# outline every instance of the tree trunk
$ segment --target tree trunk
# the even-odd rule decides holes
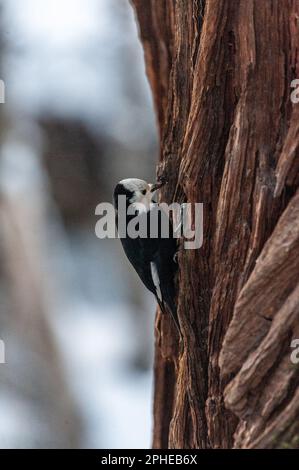
[[[204,202],[204,242],[200,250],[181,250],[179,256],[178,295],[178,311],[183,337],[181,346],[168,318],[161,318],[159,312],[155,359],[154,448],[211,448],[298,447],[299,435],[299,371],[290,359],[292,338],[299,338],[299,151],[299,105],[291,102],[291,81],[299,76],[299,0],[158,0],[132,0],[136,13],[145,54],[146,69],[152,90],[159,125],[161,150],[159,170],[170,181],[161,196],[165,202]]]

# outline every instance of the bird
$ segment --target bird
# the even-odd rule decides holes
[[[124,216],[126,231],[121,235],[119,235],[125,253],[127,257],[147,289],[154,294],[163,315],[169,312],[180,334],[180,327],[177,314],[176,299],[175,277],[177,269],[176,255],[177,251],[177,238],[173,235],[172,224],[168,215],[159,210],[159,205],[153,201],[154,193],[164,185],[165,181],[162,180],[154,184],[150,184],[143,180],[135,178],[128,178],[120,181],[116,184],[113,195],[116,221],[116,226],[119,232],[120,217]],[[128,235],[128,226],[134,217],[138,217],[140,223],[146,219],[146,231],[145,236],[138,236],[134,237]],[[154,219],[153,215],[155,211],[158,211],[158,228],[156,233],[157,237],[151,237],[151,225]],[[167,217],[167,221],[170,235],[166,238],[162,237],[161,225],[166,222],[162,217]],[[125,203],[121,208],[120,199],[121,195]],[[134,209],[128,212],[129,207]],[[126,215],[120,212],[126,211]]]

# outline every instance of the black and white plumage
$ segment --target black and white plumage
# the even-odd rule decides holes
[[[126,196],[126,209],[131,205],[136,205],[136,212],[140,218],[147,217],[147,236],[143,238],[139,236],[136,238],[131,238],[126,231],[126,236],[121,236],[121,242],[125,252],[129,260],[135,269],[143,283],[155,296],[162,312],[169,311],[177,327],[180,331],[175,300],[176,295],[174,279],[177,268],[175,260],[175,256],[177,249],[177,240],[173,235],[171,223],[167,214],[164,215],[167,219],[169,226],[169,238],[161,238],[161,224],[158,225],[158,238],[150,238],[150,225],[152,220],[151,215],[159,206],[152,201],[153,194],[161,185],[152,185],[143,180],[131,178],[120,181],[116,186],[114,192],[114,204],[116,211],[116,223],[118,228],[120,214],[118,204],[119,196]],[[136,214],[132,215],[126,215],[126,227]],[[137,212],[138,204],[143,204],[144,212]],[[163,217],[162,211],[159,211],[159,216]]]

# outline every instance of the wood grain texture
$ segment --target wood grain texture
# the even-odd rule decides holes
[[[131,0],[135,9],[145,53],[146,69],[153,93],[159,128],[161,149],[158,173],[167,176],[169,182],[161,196],[165,202],[204,202],[204,243],[200,250],[179,250],[178,311],[183,337],[180,346],[169,322],[158,313],[155,372],[154,429],[154,447],[183,448],[273,447],[298,446],[298,371],[290,361],[290,340],[299,335],[299,242],[299,195],[299,105],[291,104],[291,80],[299,77],[299,0],[205,0]]]

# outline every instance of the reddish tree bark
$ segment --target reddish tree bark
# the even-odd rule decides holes
[[[299,372],[290,360],[290,341],[299,336],[299,196],[298,190],[299,148],[299,104],[293,104],[290,99],[292,79],[299,78],[299,0],[205,0],[132,0],[140,29],[140,37],[144,48],[146,69],[152,90],[159,128],[161,149],[159,173],[167,176],[169,182],[161,197],[167,202],[204,202],[204,243],[200,250],[181,250],[179,255],[178,308],[183,338],[181,345],[167,318],[158,318],[155,366],[154,447],[188,448],[273,447],[298,446],[299,426]]]

